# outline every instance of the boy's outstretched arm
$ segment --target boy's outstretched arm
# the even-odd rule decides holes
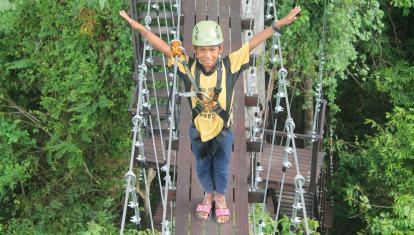
[[[119,12],[120,16],[124,18],[131,26],[133,28],[139,31],[142,36],[146,38],[151,45],[156,49],[163,53],[164,55],[168,57],[168,58],[173,56],[169,45],[164,41],[141,24],[130,18],[129,15],[123,10]]]
[[[299,7],[295,7],[290,11],[288,15],[274,23],[274,24],[276,24],[272,27],[269,27],[260,32],[256,34],[250,39],[249,44],[249,48],[250,52],[252,50],[267,39],[273,35],[275,31],[274,31],[273,27],[279,28],[277,29],[279,29],[286,25],[288,25],[295,21],[297,18],[297,14],[299,14],[301,10],[301,8]]]

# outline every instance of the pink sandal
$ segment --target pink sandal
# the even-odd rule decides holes
[[[212,206],[212,205],[207,202],[205,203],[201,203],[197,205],[196,210],[196,217],[200,220],[209,220],[211,216]],[[199,214],[201,212],[203,212],[208,213],[208,217],[206,218],[201,217]],[[210,203],[212,203],[211,201]]]
[[[229,209],[226,207],[222,208],[218,207],[219,203],[216,202],[215,205],[216,205],[215,210],[215,218],[217,223],[220,224],[225,224],[229,222],[230,220],[230,214],[231,214]],[[227,221],[223,222],[219,222],[218,218],[222,216],[228,216],[228,217]]]

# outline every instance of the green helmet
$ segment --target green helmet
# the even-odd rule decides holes
[[[195,46],[210,46],[219,45],[223,43],[223,37],[222,32],[220,27],[217,23],[213,21],[205,20],[206,21],[201,21],[194,26],[192,33],[192,44]]]

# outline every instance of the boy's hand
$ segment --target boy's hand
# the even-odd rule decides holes
[[[121,10],[123,11],[119,11],[120,16],[122,17],[129,22],[130,17],[129,16],[125,11],[126,10]]]
[[[297,15],[300,13],[301,9],[299,6],[297,6],[290,11],[288,15],[278,21],[277,24],[280,28],[281,27],[285,25],[288,25],[295,21],[297,19]]]
[[[182,56],[185,51],[183,50],[185,50],[182,46],[182,44],[180,40],[179,40],[173,39],[175,40],[172,40],[170,44],[171,44],[171,50],[172,54],[174,57],[177,56]]]

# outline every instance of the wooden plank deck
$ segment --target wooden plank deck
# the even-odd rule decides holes
[[[334,209],[331,201],[330,200],[326,200],[325,203],[325,210],[323,219],[324,227],[330,229],[328,228],[332,228],[334,217]]]
[[[273,152],[272,164],[269,179],[269,184],[270,188],[278,188],[281,181],[282,173],[282,158],[284,154],[284,146],[279,146],[275,145]],[[309,186],[310,173],[311,169],[312,151],[311,149],[307,149],[297,148],[297,153],[300,171],[302,175],[306,179],[305,186]],[[286,170],[285,182],[293,184],[296,174],[294,157],[293,154],[289,156],[289,159],[292,164],[292,166]],[[271,144],[265,143],[264,145],[261,164],[266,171],[269,164],[271,147]],[[317,172],[320,172],[320,169],[323,163],[323,152],[319,152],[318,155],[317,168]],[[266,177],[264,172],[262,178]]]
[[[284,147],[282,146],[274,145],[273,156],[271,170],[269,180],[269,184],[270,188],[278,188],[281,180],[282,174],[282,157],[284,153]],[[310,177],[311,161],[311,149],[304,149],[298,148],[297,151],[299,164],[301,173],[306,179]],[[147,163],[152,167],[155,167],[155,156],[154,152],[152,139],[147,137],[148,138],[144,138],[144,143]],[[261,164],[265,170],[261,175],[262,179],[266,176],[264,172],[267,170],[270,154],[271,143],[264,143],[263,151],[262,156],[262,160]],[[289,158],[292,164],[292,167],[286,170],[286,174],[285,183],[293,185],[293,181],[296,174],[295,165],[292,154]],[[161,138],[157,133],[154,138],[156,145],[156,149],[160,159],[161,147]],[[319,152],[317,168],[317,172],[320,172],[323,162],[323,152]],[[246,166],[244,167],[245,171],[250,171],[249,163],[250,164],[248,153],[246,153],[245,162]],[[171,170],[174,165],[174,162],[171,162]],[[169,136],[165,135],[164,138],[165,139]],[[310,184],[306,181],[306,185]],[[259,155],[257,152],[257,158]],[[192,159],[194,157],[191,155]]]
[[[295,195],[295,190],[293,185],[292,185],[287,184],[284,188],[282,194],[280,209],[280,215],[285,215],[289,217],[291,217],[293,206],[294,199]],[[307,192],[304,195],[306,207],[307,216],[310,218],[313,217],[313,197],[314,196]],[[279,196],[280,188],[279,188],[274,191],[274,195],[272,195],[273,201],[272,206],[269,206],[268,209],[269,213],[274,216],[276,212],[277,202]],[[297,211],[297,215],[300,217],[304,216],[301,209]]]
[[[235,234],[248,234],[249,229],[248,214],[248,171],[244,170],[249,166],[246,160],[247,152],[246,154],[245,121],[245,110],[244,89],[243,78],[241,77],[236,85],[234,93],[233,119],[234,125],[234,134],[235,138],[234,147],[234,154],[232,158],[233,162],[234,178],[234,197],[235,207],[233,211],[235,222]],[[242,46],[241,31],[240,1],[231,0],[230,4],[231,30],[230,36],[231,38],[230,50],[234,51],[238,49]]]
[[[282,195],[281,208],[280,213],[291,217],[294,194],[294,178],[296,174],[294,161],[291,155],[290,161],[292,162],[292,167],[286,170],[285,183]],[[269,181],[269,188],[274,190],[274,196],[278,197],[279,193],[282,174],[281,168],[282,164],[282,158],[284,151],[284,146],[275,146],[274,149],[270,176]],[[301,173],[306,179],[310,179],[311,159],[311,149],[297,149],[298,159],[300,166]],[[264,145],[262,159],[262,165],[266,171],[261,172],[261,177],[265,178],[267,170],[271,144],[265,143]],[[313,195],[306,191],[305,196],[308,217],[313,217]],[[332,208],[327,206],[326,208],[324,220],[327,228],[332,224]],[[149,148],[146,151],[147,162],[155,168],[155,158],[150,154],[154,151]],[[213,231],[217,232],[217,225],[213,222],[204,223],[204,231]],[[323,163],[323,153],[319,151],[317,169],[319,173]],[[249,165],[250,163],[248,154],[246,154],[244,171],[249,172],[250,170]],[[274,216],[276,210],[273,206],[273,204],[268,204],[268,208],[270,215]],[[302,217],[302,211],[298,211],[298,215]],[[305,187],[309,187],[309,182],[306,182]],[[259,187],[264,189],[264,182]],[[160,151],[160,143],[157,147],[158,151]],[[155,138],[159,143],[161,138]],[[152,144],[149,139],[144,139]],[[196,183],[198,184],[198,180],[195,178]],[[200,196],[197,200],[201,200]],[[192,155],[190,157],[194,158]],[[171,167],[172,170],[173,165]]]

